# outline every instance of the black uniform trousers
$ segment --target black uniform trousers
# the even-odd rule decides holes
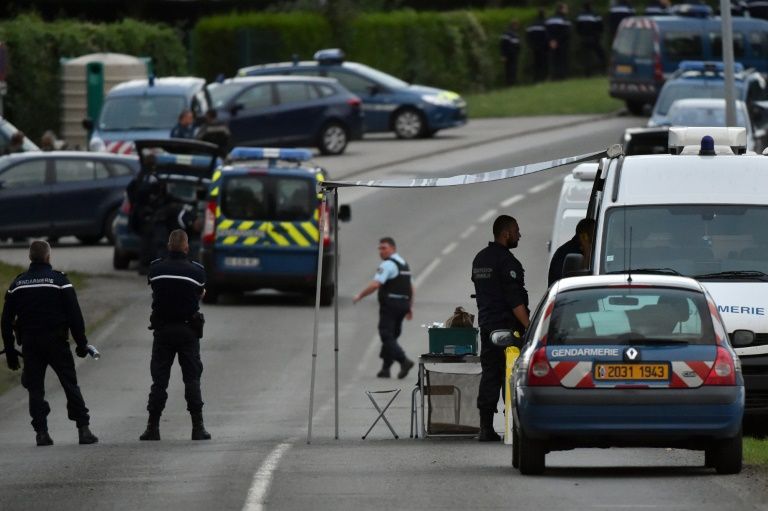
[[[47,429],[47,417],[50,411],[49,403],[45,399],[45,387],[44,383],[46,370],[49,365],[56,374],[64,390],[67,402],[68,418],[76,422],[77,427],[89,425],[89,411],[86,406],[80,389],[78,385],[73,356],[68,341],[61,339],[55,340],[49,336],[24,336],[22,340],[22,354],[24,358],[24,366],[22,374],[22,384],[29,392],[29,412],[32,419],[31,424],[36,431]]]
[[[491,342],[490,337],[491,332],[497,329],[514,328],[499,326],[501,327],[490,329],[481,328],[480,332],[481,338],[481,355],[480,353],[482,373],[479,386],[477,402],[477,408],[481,411],[490,411],[494,413],[497,411],[497,405],[500,395],[504,389],[505,366],[506,362],[504,348],[497,346]]]
[[[516,84],[517,80],[518,56],[516,53],[513,55],[505,57],[505,81],[506,85],[512,85]]]
[[[169,232],[165,222],[152,221],[142,228],[140,240],[140,251],[139,260],[140,266],[148,267],[153,260],[165,256],[166,246],[168,240]]]
[[[534,50],[533,53],[534,81],[541,81],[546,80],[548,73],[548,53],[546,49],[544,50]]]
[[[397,342],[402,330],[402,324],[405,317],[410,309],[410,302],[406,299],[389,299],[385,302],[380,304],[378,329],[382,344],[380,356],[383,360],[383,368],[387,369],[392,366],[394,361],[403,362],[406,357],[402,347]]]
[[[150,414],[160,415],[164,409],[167,399],[167,389],[174,360],[177,354],[185,388],[185,397],[187,404],[187,410],[191,413],[198,413],[202,411],[203,405],[200,382],[203,369],[200,353],[200,341],[193,329],[186,324],[178,323],[163,326],[154,330],[154,337],[150,367],[151,376],[153,381],[149,396],[147,409]]]

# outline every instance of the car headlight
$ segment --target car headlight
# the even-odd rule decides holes
[[[89,143],[89,150],[93,152],[103,152],[106,150],[106,146],[103,140],[98,137],[93,137]]]
[[[436,94],[432,95],[422,95],[421,98],[424,102],[435,105],[440,106],[454,106],[455,99],[452,95],[440,94]]]

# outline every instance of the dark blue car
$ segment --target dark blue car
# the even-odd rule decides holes
[[[466,125],[466,103],[457,93],[426,86],[410,84],[381,71],[360,63],[345,61],[343,52],[334,49],[317,51],[314,61],[274,63],[243,68],[238,71],[238,76],[289,75],[320,76],[336,79],[349,90],[361,98],[365,115],[365,133],[394,131],[397,137],[407,139],[432,136],[439,130]]]
[[[230,146],[315,146],[324,154],[336,155],[343,153],[349,141],[362,138],[363,129],[363,113],[360,99],[334,80],[307,77],[266,76],[229,79],[219,84],[211,84],[208,89],[212,106],[217,112],[218,118],[227,123],[231,134]]]
[[[533,315],[525,345],[513,371],[513,463],[524,475],[543,472],[547,452],[585,447],[670,447],[705,451],[705,466],[715,468],[718,473],[738,473],[742,466],[742,422],[745,394],[740,362],[729,342],[725,327],[709,294],[697,281],[675,275],[623,274],[567,278],[554,283]]]
[[[0,158],[0,237],[19,239],[30,237],[47,237],[54,240],[60,237],[73,235],[86,244],[93,244],[106,236],[111,243],[114,238],[111,226],[121,204],[125,187],[139,170],[138,158],[111,154],[68,151],[44,152],[38,151],[14,154]]]

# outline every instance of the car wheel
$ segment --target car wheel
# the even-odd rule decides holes
[[[318,147],[321,153],[327,155],[337,155],[343,153],[348,143],[348,136],[346,128],[341,124],[337,122],[329,122],[322,128],[318,137]]]
[[[519,433],[516,425],[513,424],[512,431],[512,464],[513,468],[519,468],[520,462],[520,442]]]
[[[82,244],[87,245],[94,245],[98,243],[102,237],[103,236],[97,235],[95,236],[77,236],[77,238]]]
[[[518,437],[520,441],[519,454],[519,469],[521,474],[528,475],[532,475],[541,474],[545,468],[545,461],[546,451],[543,441],[528,438],[522,430],[518,430]]]
[[[714,450],[711,448],[707,448],[704,452],[705,457],[704,458],[704,464],[705,468],[715,468],[714,455]]]
[[[634,101],[626,100],[625,103],[627,109],[632,115],[637,116],[642,116],[644,113],[645,103],[640,101]]]
[[[211,288],[205,290],[205,293],[201,301],[205,304],[217,304],[220,294],[218,290]]]
[[[103,226],[103,233],[107,240],[110,245],[114,245],[115,241],[115,233],[113,227],[114,221],[118,214],[118,209],[114,209],[107,214]]]
[[[114,247],[113,252],[113,268],[119,270],[123,270],[128,269],[131,259],[129,255],[122,251]]]
[[[737,436],[733,438],[718,441],[712,448],[712,456],[715,470],[719,474],[737,474],[741,472],[742,466],[742,434],[740,431]]]
[[[397,137],[401,139],[414,139],[422,136],[426,128],[423,116],[419,111],[413,108],[403,108],[396,113],[393,119],[393,128]]]

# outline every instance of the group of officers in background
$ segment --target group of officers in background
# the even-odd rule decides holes
[[[569,57],[571,34],[574,29],[580,46],[580,55],[586,76],[603,73],[607,64],[604,41],[606,27],[608,42],[612,41],[623,18],[640,14],[652,16],[670,14],[672,10],[670,0],[649,0],[642,12],[637,12],[629,0],[613,0],[607,15],[607,25],[601,15],[594,11],[591,2],[584,2],[582,9],[572,22],[569,18],[568,5],[562,2],[556,4],[552,16],[546,17],[545,10],[539,10],[537,19],[525,29],[525,43],[530,52],[534,82],[548,79],[561,80],[569,76]],[[507,29],[500,37],[500,51],[505,68],[505,83],[512,86],[517,83],[520,51],[522,46],[519,21],[512,20]],[[731,0],[731,13],[736,16],[748,15],[755,18],[768,19],[768,0]],[[684,3],[693,4],[701,3],[701,0],[692,0]]]

